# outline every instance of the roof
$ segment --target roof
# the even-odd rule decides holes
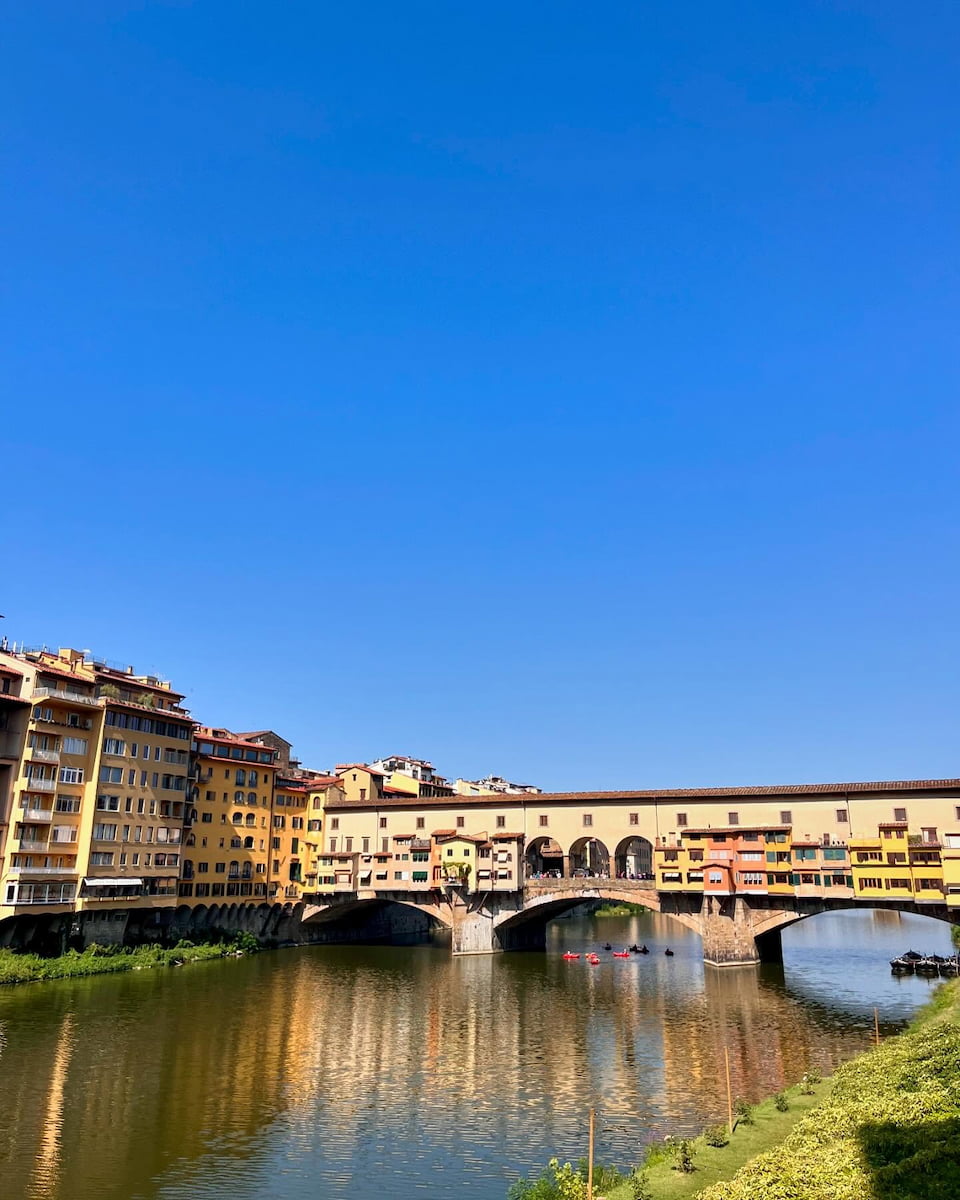
[[[491,840],[515,840],[523,838],[525,835],[521,832],[507,832],[499,831],[490,835]]]
[[[339,774],[350,770],[362,770],[372,775],[383,777],[385,773],[374,768],[364,763],[348,763],[344,764],[337,764],[336,769]]]
[[[843,797],[854,794],[903,793],[952,790],[960,792],[960,778],[864,782],[796,784],[733,787],[545,793],[533,794],[520,793],[474,796],[410,797],[403,803],[409,807],[491,807],[519,806],[524,808],[566,803],[687,800],[706,802],[720,798],[748,798],[833,795]],[[399,806],[397,801],[385,799],[380,801],[346,801],[337,807],[354,808],[371,808]]]

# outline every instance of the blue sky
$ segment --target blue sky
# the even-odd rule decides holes
[[[0,305],[4,504],[0,605],[8,638],[84,647],[175,679],[202,721],[282,731],[311,765],[398,752],[430,757],[447,774],[506,773],[553,789],[956,776],[958,211],[957,5],[884,3],[570,4],[124,2],[34,3],[7,12],[2,65],[4,284]]]

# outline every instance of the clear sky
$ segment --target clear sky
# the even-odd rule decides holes
[[[175,680],[198,719],[238,729],[273,727],[313,766],[398,752],[431,758],[446,775],[500,773],[554,789],[957,776],[958,213],[960,209],[960,9],[955,2],[603,3],[432,2],[36,0],[7,8],[2,53],[2,541],[0,605],[8,638],[84,648]]]

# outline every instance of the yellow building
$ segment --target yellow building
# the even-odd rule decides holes
[[[960,831],[946,831],[943,836],[942,863],[944,888],[947,906],[951,908],[960,908]]]
[[[654,848],[654,864],[655,886],[658,891],[671,892],[703,891],[704,851],[703,846],[685,843],[681,837],[667,841],[659,840]]]
[[[107,942],[121,937],[132,913],[144,931],[163,922],[162,913],[176,904],[192,722],[169,682],[112,668],[76,650],[0,653],[0,667],[20,674],[20,696],[31,701],[19,773],[14,780],[11,817],[0,884],[0,918],[25,912],[53,915],[80,911],[83,931]]]
[[[281,860],[274,857],[273,804],[276,750],[220,728],[197,726],[194,739],[195,775],[186,852],[180,889],[180,903],[192,906],[248,898],[268,898],[275,883],[283,890],[289,881],[289,852],[287,880],[283,879]],[[286,808],[282,814],[284,834],[293,834],[294,826],[286,821]],[[277,837],[282,857],[283,841]]]

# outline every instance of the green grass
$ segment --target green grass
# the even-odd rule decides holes
[[[71,951],[59,957],[46,958],[33,954],[16,952],[8,949],[0,949],[0,986],[173,966],[222,958],[236,953],[239,948],[249,952],[258,948],[255,940],[241,934],[228,941],[197,945],[184,939],[172,947],[148,945],[135,948],[92,945],[82,952]]]
[[[906,1031],[837,1069],[830,1092],[818,1107],[798,1121],[783,1141],[745,1163],[730,1179],[703,1188],[701,1200],[955,1200],[960,1194],[960,980],[942,985],[935,998]]]
[[[758,1154],[781,1142],[800,1119],[830,1093],[831,1081],[827,1080],[813,1087],[814,1095],[801,1095],[797,1087],[785,1090],[790,1109],[785,1113],[777,1112],[772,1096],[753,1107],[753,1124],[737,1125],[728,1145],[720,1148],[708,1146],[702,1136],[692,1140],[695,1171],[687,1175],[674,1170],[668,1159],[646,1169],[651,1193],[655,1200],[690,1200],[706,1187],[729,1178],[741,1167]],[[630,1200],[631,1191],[628,1183],[606,1193],[607,1200]]]
[[[906,1030],[841,1067],[833,1077],[806,1088],[813,1094],[803,1095],[798,1084],[785,1092],[789,1111],[778,1112],[773,1096],[752,1108],[752,1123],[738,1125],[726,1146],[711,1147],[703,1136],[692,1140],[694,1170],[686,1175],[673,1169],[671,1152],[657,1142],[649,1149],[645,1177],[650,1200],[956,1200],[960,1195],[960,979],[943,985]],[[632,1187],[627,1181],[608,1185],[605,1200],[632,1200]],[[529,1195],[539,1200],[561,1196],[557,1189],[544,1188]]]
[[[592,915],[600,917],[617,917],[639,915],[647,911],[644,905],[629,903],[611,903],[603,904],[594,910]]]

